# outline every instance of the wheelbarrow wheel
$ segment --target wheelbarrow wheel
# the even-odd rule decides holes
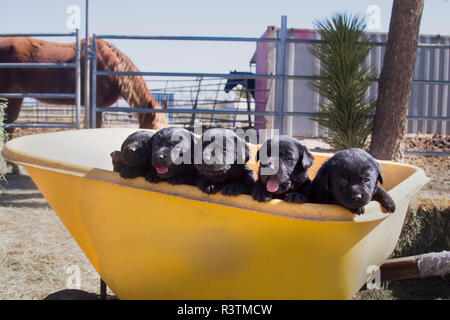
[[[44,300],[101,300],[98,294],[76,289],[63,289],[65,290],[58,291],[51,294],[44,298]]]

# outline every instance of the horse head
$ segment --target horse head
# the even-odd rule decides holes
[[[164,128],[168,126],[168,117],[166,112],[155,112],[153,113],[139,113],[139,127],[142,128],[159,130]],[[165,99],[162,106],[156,105],[158,106],[149,105],[148,108],[157,109],[168,109],[168,103]]]
[[[255,79],[249,79],[244,77],[246,76],[253,75],[253,73],[249,72],[242,72],[238,71],[234,70],[236,71],[230,71],[229,75],[241,75],[245,78],[229,78],[226,83],[224,87],[224,92],[228,93],[235,87],[240,84],[241,85],[245,88],[248,88],[254,98],[255,83]]]

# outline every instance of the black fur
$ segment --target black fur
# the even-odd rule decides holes
[[[283,135],[281,136],[267,140],[258,151],[256,161],[260,160],[260,167],[258,173],[258,179],[252,192],[253,198],[258,201],[265,202],[275,198],[283,199],[290,202],[308,202],[308,199],[303,192],[303,189],[311,183],[306,170],[313,164],[314,159],[305,146],[295,139],[289,136]],[[275,150],[271,148],[272,142],[278,144],[279,154],[275,154]],[[275,190],[270,192],[268,183],[279,187]],[[269,174],[261,174],[264,169],[272,169],[273,173]],[[278,163],[278,170],[276,170],[276,163]],[[263,155],[268,158],[262,159]]]
[[[112,159],[113,167],[113,171],[118,172],[122,178],[135,178],[139,176],[145,176],[146,173],[150,168],[151,151],[149,146],[149,142],[153,135],[153,132],[145,131],[137,131],[126,138],[121,146],[121,151],[113,151],[110,155]]]
[[[219,191],[226,195],[251,194],[254,184],[253,171],[249,166],[245,164],[250,158],[250,150],[243,140],[231,130],[220,128],[206,130],[202,136],[202,140],[196,143],[201,143],[202,157],[201,163],[195,163],[198,173],[197,185],[204,193],[213,194]],[[208,152],[222,145],[218,155],[214,152]],[[213,163],[209,156],[216,157],[218,163]],[[214,137],[209,142],[207,137]],[[227,146],[233,146],[233,150]],[[228,158],[228,161],[223,160]]]
[[[193,154],[192,150],[195,138],[192,132],[180,127],[169,127],[160,130],[153,136],[150,143],[151,147],[151,160],[152,170],[149,170],[145,177],[148,182],[155,183],[165,180],[169,183],[174,184],[184,184],[195,185],[196,175],[196,170],[193,164]],[[177,156],[180,160],[184,157],[184,161],[177,162]]]
[[[384,189],[377,185],[377,182],[383,183],[382,172],[381,167],[375,159],[365,151],[361,149],[354,148],[338,152],[332,157],[325,162],[319,170],[311,185],[311,196],[314,203],[334,204],[338,204],[349,210],[353,213],[360,214],[364,213],[364,206],[372,200],[378,201],[386,212],[395,212],[395,204],[393,200],[390,196]]]

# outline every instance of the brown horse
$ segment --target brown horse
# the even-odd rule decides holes
[[[73,93],[75,89],[75,68],[0,68],[0,93]],[[0,37],[0,63],[33,63],[37,62],[54,63],[58,62],[71,63],[75,62],[75,43],[65,44],[40,40],[26,37]],[[132,107],[160,109],[162,108],[151,95],[144,80],[141,76],[124,76],[113,75],[109,76],[99,76],[97,80],[97,95],[96,102],[98,107],[106,107],[111,105],[121,97]],[[97,69],[107,71],[139,71],[129,58],[108,42],[97,39]],[[139,113],[139,128],[160,129],[167,126],[167,115],[163,113]],[[6,111],[6,123],[12,123],[18,118],[23,99],[9,99]],[[38,100],[52,104],[75,104],[75,99],[40,99]],[[81,103],[84,103],[84,68],[81,67]],[[81,66],[84,66],[85,55],[84,51],[85,41],[83,40],[81,46]],[[96,126],[101,128],[102,120],[100,111],[96,118]]]

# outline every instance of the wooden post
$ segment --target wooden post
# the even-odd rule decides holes
[[[432,276],[443,276],[450,273],[450,251],[443,251],[436,253],[429,253],[420,255],[387,260],[380,268],[381,274],[381,282],[388,281],[415,278],[420,278]]]

